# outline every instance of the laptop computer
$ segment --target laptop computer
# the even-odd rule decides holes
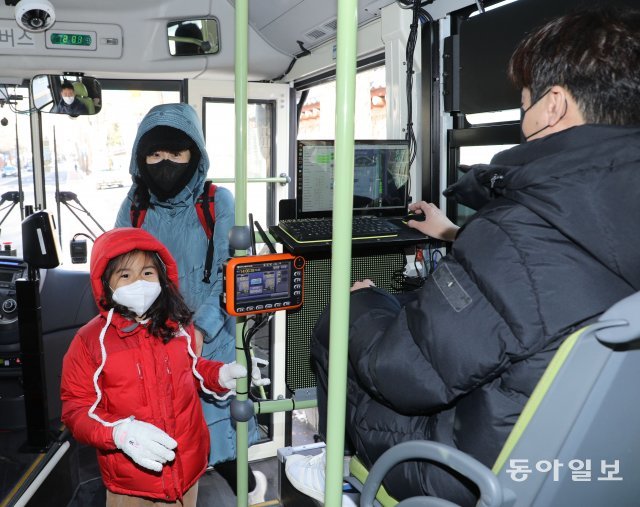
[[[406,215],[409,198],[409,146],[406,140],[355,140],[354,152],[353,217],[353,240],[361,240],[394,237],[399,234],[403,226],[399,219]],[[297,144],[296,219],[281,220],[279,224],[280,229],[298,243],[326,242],[331,240],[331,234],[334,180],[335,162],[334,142],[330,140],[298,140]]]

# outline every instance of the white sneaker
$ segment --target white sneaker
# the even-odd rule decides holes
[[[285,474],[294,488],[324,504],[325,474],[326,455],[324,449],[321,453],[314,455],[300,455],[294,454],[287,457],[285,464]]]
[[[250,505],[257,504],[265,502],[265,496],[267,489],[267,479],[264,473],[260,471],[253,471],[254,476],[256,481],[256,485],[254,489],[248,493],[248,504]]]
[[[322,452],[316,455],[292,455],[288,457],[285,462],[285,473],[293,487],[305,494],[324,504],[326,453],[324,449]],[[342,494],[342,507],[356,507],[356,502],[346,494]]]

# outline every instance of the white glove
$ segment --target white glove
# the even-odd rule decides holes
[[[269,378],[265,377],[263,378],[261,374],[260,367],[268,366],[269,362],[266,360],[254,357],[252,357],[252,379],[251,384],[254,386],[265,386],[270,385],[271,382]]]
[[[245,377],[247,375],[247,371],[245,367],[235,362],[225,364],[220,368],[218,381],[221,386],[227,389],[235,391],[237,382],[237,378]],[[252,375],[251,384],[254,386],[263,386],[270,385],[270,378],[262,378],[260,370],[260,366],[265,366],[269,364],[267,360],[252,357]]]
[[[235,392],[237,383],[237,378],[241,378],[247,376],[247,370],[243,365],[237,364],[235,361],[224,365],[219,370],[219,375],[218,382],[221,387]]]
[[[117,448],[121,450],[131,458],[134,462],[143,467],[158,472],[162,470],[163,464],[174,459],[176,453],[172,450],[177,447],[177,442],[162,430],[151,424],[135,420],[130,420],[113,427],[113,438]]]

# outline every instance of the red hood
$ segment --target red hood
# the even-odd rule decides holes
[[[90,264],[90,278],[94,297],[97,304],[104,294],[101,278],[109,261],[118,256],[136,249],[155,252],[159,255],[166,267],[168,278],[178,287],[178,270],[175,260],[165,246],[147,231],[137,228],[128,227],[126,228],[118,228],[108,231],[97,238],[93,246]],[[103,309],[98,305],[101,313],[105,313]]]

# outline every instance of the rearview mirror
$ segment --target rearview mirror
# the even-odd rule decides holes
[[[217,54],[219,51],[219,26],[217,18],[210,18],[208,19],[198,19],[192,20],[172,21],[167,24],[167,32],[170,54],[173,56],[206,55]]]
[[[31,81],[31,93],[36,109],[44,113],[66,114],[71,116],[90,115],[98,113],[102,107],[101,96],[101,87],[99,81],[93,77],[68,75],[37,75]]]

